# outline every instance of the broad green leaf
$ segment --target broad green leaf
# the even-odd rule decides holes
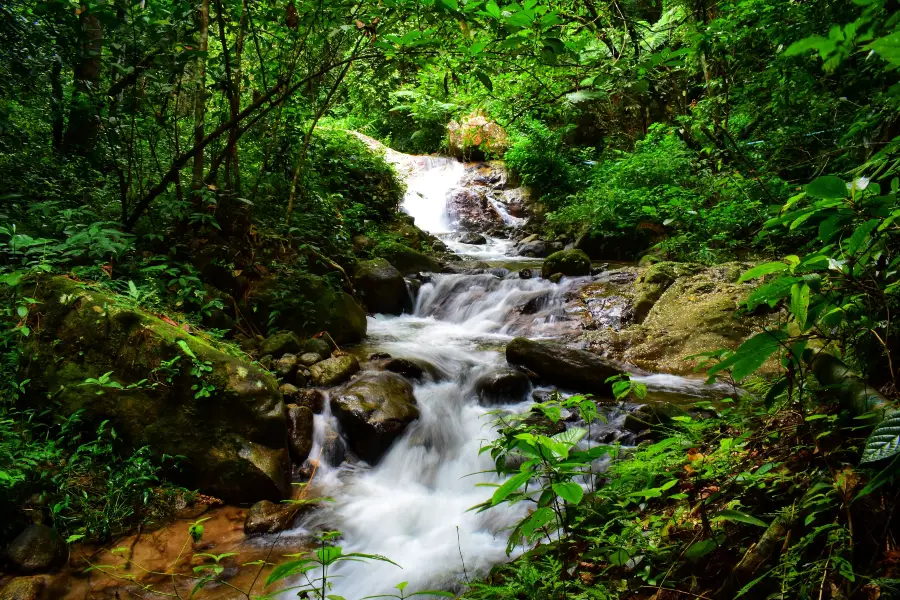
[[[720,512],[712,520],[725,520],[733,522],[748,524],[763,527],[768,527],[768,524],[757,518],[739,511],[730,509],[727,509]]]
[[[612,553],[609,557],[609,561],[612,565],[620,567],[626,565],[631,558],[629,552],[625,549],[620,548]]]
[[[558,442],[567,444],[574,447],[580,440],[584,438],[587,433],[587,430],[580,428],[572,428],[552,436],[552,439]]]
[[[725,536],[722,534],[718,534],[712,539],[703,540],[693,543],[685,552],[684,556],[690,560],[695,561],[712,552],[724,542]]]
[[[774,307],[778,301],[790,295],[790,291],[793,284],[803,279],[796,277],[782,277],[761,286],[752,292],[745,301],[747,307],[750,311],[763,304],[767,304]]]
[[[530,538],[534,533],[542,528],[554,518],[553,510],[549,507],[544,506],[534,511],[523,525],[522,530],[526,537]]]
[[[831,42],[825,38],[820,36],[812,36],[800,40],[794,43],[785,50],[784,55],[787,56],[795,56],[809,51],[810,50],[818,50],[823,47],[823,44],[831,44]]]
[[[870,463],[893,457],[900,453],[900,411],[894,411],[885,415],[884,419],[873,430],[866,441],[860,463]]]
[[[805,283],[797,283],[792,286],[791,291],[791,311],[801,329],[805,331],[808,315],[808,311],[810,299],[810,287]]]
[[[818,198],[829,199],[846,198],[848,194],[848,189],[846,183],[838,177],[831,175],[827,175],[818,178],[806,185],[804,189],[808,195]]]
[[[177,340],[177,343],[182,350],[191,358],[196,359],[196,356],[184,340]]]
[[[266,581],[266,586],[289,577],[307,572],[317,568],[314,562],[310,559],[300,559],[302,560],[290,561],[277,565],[269,575]]]
[[[476,77],[484,86],[488,91],[493,92],[493,84],[490,78],[487,74],[479,70],[474,73]]]
[[[879,219],[871,219],[858,226],[846,244],[846,252],[849,254],[856,254],[864,245],[875,227],[880,223]]]
[[[900,32],[894,32],[894,33],[876,40],[870,44],[870,48],[886,60],[895,65],[900,65]]]
[[[529,471],[525,471],[517,474],[512,477],[499,487],[492,496],[491,503],[492,505],[496,505],[504,501],[506,498],[525,484],[533,477],[533,473]]]
[[[488,2],[485,8],[486,12],[493,18],[498,19],[501,17],[501,11],[498,5],[494,2]]]
[[[708,370],[707,374],[711,376],[727,368],[731,368],[733,378],[738,382],[751,373],[755,371],[774,353],[780,348],[781,344],[787,337],[788,333],[779,329],[758,334],[743,343],[734,354]]]
[[[787,270],[790,266],[783,262],[771,262],[762,264],[750,269],[742,274],[739,279],[739,283],[762,277],[766,275]]]
[[[553,484],[552,488],[557,495],[572,504],[579,504],[583,498],[584,492],[581,486],[573,482],[561,483]]]

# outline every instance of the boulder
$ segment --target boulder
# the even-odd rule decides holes
[[[399,244],[392,244],[385,247],[379,248],[379,252],[383,258],[387,259],[402,275],[409,275],[421,272],[441,272],[440,264],[433,258],[415,250]]]
[[[489,404],[517,403],[525,400],[532,388],[529,378],[521,371],[514,369],[507,368],[479,377],[475,383],[475,391],[482,403]]]
[[[347,457],[347,451],[345,442],[338,432],[333,429],[329,424],[326,424],[321,460],[327,465],[332,467],[336,467],[343,463]]]
[[[310,336],[325,330],[339,344],[360,342],[366,334],[367,322],[366,313],[350,295],[333,287],[325,278],[302,272],[297,272],[277,276],[273,275],[253,283],[246,291],[241,312],[245,318],[252,320],[255,327],[263,330],[272,325],[280,329],[294,332],[301,336]]]
[[[377,462],[390,446],[419,415],[412,387],[408,381],[399,375],[388,372],[366,372],[331,397],[331,408],[347,436],[352,449],[363,459],[373,464]]]
[[[274,357],[279,357],[285,354],[295,354],[301,351],[303,341],[295,332],[281,332],[273,335],[266,339],[259,345],[258,352],[260,356],[270,355]]]
[[[279,377],[288,378],[292,375],[297,368],[298,361],[296,354],[286,354],[281,357],[273,361],[272,369]]]
[[[542,258],[548,256],[551,252],[551,248],[549,244],[542,240],[536,240],[532,241],[521,241],[515,248],[515,250],[518,255],[535,258]]]
[[[247,535],[276,533],[290,528],[301,508],[301,504],[289,503],[282,503],[278,504],[264,500],[254,504],[247,513],[244,524],[244,533]]]
[[[346,381],[354,374],[359,371],[359,363],[355,357],[348,355],[341,356],[330,358],[315,364],[310,367],[311,378],[314,384],[318,386],[330,386],[337,385]]]
[[[44,576],[29,576],[25,577],[16,577],[0,590],[0,600],[43,600],[46,598],[45,591],[47,586],[46,581]]]
[[[532,201],[533,195],[529,187],[521,187],[503,191],[501,200],[511,216],[519,218],[524,218],[528,216],[528,208]]]
[[[502,216],[488,198],[486,188],[454,188],[449,194],[447,200],[447,209],[452,219],[458,223],[462,228],[473,231],[484,232],[505,225]]]
[[[410,303],[409,294],[402,274],[386,260],[382,258],[359,262],[353,279],[354,285],[370,313],[400,315]]]
[[[295,384],[286,383],[279,386],[279,391],[286,399],[290,399],[292,400],[296,397],[300,390]]]
[[[292,399],[295,404],[308,408],[313,414],[320,414],[324,408],[324,395],[320,390],[314,389],[301,389]]]
[[[464,244],[475,245],[482,245],[487,243],[487,240],[485,236],[479,233],[473,232],[467,232],[460,237],[459,242]]]
[[[18,571],[26,573],[42,573],[61,565],[66,560],[67,552],[66,544],[53,528],[40,524],[32,524],[25,528],[9,545],[7,552],[8,558]]]
[[[291,457],[295,463],[302,464],[308,457],[313,445],[313,412],[309,407],[296,404],[288,404],[286,410],[288,425],[288,441]]]
[[[666,290],[680,277],[694,274],[702,270],[701,266],[688,263],[664,262],[658,262],[648,267],[638,279],[635,288],[634,309],[634,323],[643,323],[650,311]]]
[[[354,251],[359,252],[367,252],[371,250],[376,246],[376,242],[368,236],[359,234],[352,237],[351,241]]]
[[[425,372],[422,366],[411,360],[402,358],[392,358],[384,366],[385,370],[401,375],[409,379],[421,379]]]
[[[567,276],[583,276],[590,275],[591,269],[591,265],[590,260],[586,254],[580,250],[575,249],[556,252],[547,257],[542,266],[542,277],[546,279],[557,273]]]
[[[537,374],[541,379],[559,386],[563,388],[605,396],[612,395],[611,385],[605,382],[610,377],[619,374],[618,370],[604,362],[601,358],[591,352],[575,349],[557,343],[530,340],[520,337],[511,341],[506,348],[506,358],[511,365],[522,366]]]
[[[562,273],[555,273],[551,275],[550,275],[548,279],[551,283],[558,284],[560,283],[564,276]]]
[[[310,338],[303,343],[302,354],[310,353],[314,353],[318,354],[321,360],[331,357],[332,347],[330,343],[323,339],[319,338]]]
[[[31,379],[29,399],[41,408],[46,398],[53,397],[53,410],[65,415],[83,411],[87,421],[109,420],[124,441],[134,447],[148,446],[158,453],[186,457],[174,478],[188,488],[234,503],[247,503],[262,499],[280,499],[287,492],[287,426],[282,399],[275,379],[260,368],[219,349],[210,341],[195,337],[111,294],[99,292],[62,277],[42,278],[35,292],[38,303],[33,311],[32,333],[25,348],[29,360],[23,362],[22,377]],[[88,378],[99,378],[108,372],[121,389],[83,385]],[[139,382],[164,378],[167,384],[151,388]],[[195,363],[204,367],[201,375],[192,374]],[[206,393],[196,393],[201,385]]]
[[[298,357],[298,363],[306,367],[310,367],[315,364],[323,360],[323,358],[320,354],[313,352],[305,352]]]

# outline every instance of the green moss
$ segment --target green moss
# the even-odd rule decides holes
[[[547,257],[544,262],[542,268],[542,277],[547,279],[556,274],[561,274],[565,276],[580,276],[589,275],[591,270],[591,263],[589,257],[583,251],[576,249],[570,250],[562,250],[554,253]]]

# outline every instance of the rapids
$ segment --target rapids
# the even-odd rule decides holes
[[[480,406],[472,386],[478,377],[506,364],[501,348],[514,336],[553,337],[567,330],[567,297],[587,281],[569,278],[556,285],[540,278],[521,279],[516,271],[496,268],[479,274],[433,274],[421,288],[412,314],[393,317],[378,315],[370,317],[367,343],[356,351],[362,363],[371,353],[385,352],[395,357],[419,359],[434,365],[439,380],[416,384],[414,391],[422,414],[376,466],[341,464],[324,452],[314,484],[316,496],[329,496],[335,499],[300,524],[294,535],[304,535],[324,528],[341,530],[343,551],[385,555],[403,568],[379,562],[343,563],[333,571],[333,593],[351,600],[390,592],[398,582],[409,581],[409,592],[425,589],[459,589],[466,578],[482,577],[492,565],[507,559],[505,530],[523,517],[526,507],[522,504],[478,513],[467,510],[488,498],[492,490],[477,484],[498,483],[489,454],[479,455],[479,447],[493,436],[488,408]],[[440,236],[450,249],[467,258],[503,264],[511,261],[512,241],[489,238],[483,246],[458,243],[460,232],[453,230],[446,206],[447,195],[463,176],[463,165],[449,159],[418,160],[410,171],[404,207],[419,227]],[[338,425],[327,410],[315,422],[316,439],[311,457],[333,444]],[[647,386],[667,391],[686,387],[681,377],[644,376]],[[618,438],[622,414],[596,435]],[[535,259],[513,258],[525,264],[540,265]],[[528,401],[511,410],[528,410]]]

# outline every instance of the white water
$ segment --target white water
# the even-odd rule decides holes
[[[525,504],[474,513],[467,510],[490,497],[493,489],[475,484],[499,482],[488,454],[478,455],[481,444],[495,436],[485,407],[480,406],[472,388],[476,378],[506,365],[501,348],[512,336],[552,337],[566,328],[568,295],[585,281],[566,278],[558,285],[539,278],[522,279],[501,269],[497,274],[436,275],[420,289],[413,315],[370,317],[367,352],[386,352],[395,357],[420,359],[431,363],[442,376],[439,382],[421,383],[413,387],[421,414],[376,466],[344,464],[337,468],[323,460],[315,479],[316,495],[333,496],[337,501],[314,513],[300,531],[322,528],[342,530],[344,551],[386,555],[403,569],[380,562],[344,563],[333,572],[333,593],[351,600],[390,592],[398,582],[409,581],[408,593],[424,589],[459,589],[465,580],[483,576],[492,565],[507,559],[505,530],[524,516]],[[448,159],[427,161],[424,171],[413,171],[404,207],[420,227],[443,235],[450,247],[461,254],[487,259],[506,259],[511,243],[490,238],[484,246],[457,243],[458,233],[449,230],[446,206],[447,190],[458,184],[462,166]],[[337,426],[328,409],[315,418],[316,441],[311,456],[317,456],[325,441],[327,430]],[[607,435],[615,435],[625,412],[619,411],[591,437],[596,441]],[[651,389],[679,387],[678,378],[647,375],[643,379]],[[509,409],[527,411],[528,401]]]

